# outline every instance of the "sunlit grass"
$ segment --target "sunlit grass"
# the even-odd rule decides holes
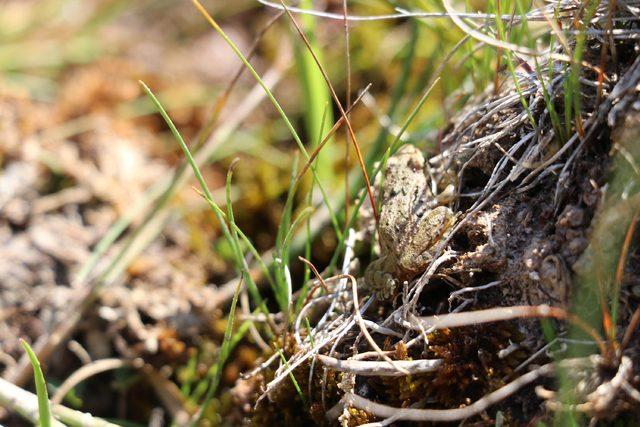
[[[38,400],[38,407],[39,415],[38,422],[41,427],[51,427],[53,420],[48,395],[46,382],[38,359],[34,352],[26,341],[21,340],[22,345],[30,360],[34,371],[34,378]]]

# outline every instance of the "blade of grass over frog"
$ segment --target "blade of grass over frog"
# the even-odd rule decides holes
[[[203,16],[211,26],[225,41],[250,72],[254,78],[264,91],[267,97],[278,112],[306,160],[308,160],[309,156],[303,143],[294,127],[279,103],[269,88],[253,67],[239,49],[206,10],[198,0],[191,0],[196,8]],[[317,174],[316,168],[312,167],[313,176],[323,196],[323,200],[328,210],[333,223],[337,225],[338,223],[330,203],[323,186]],[[338,227],[335,232],[339,233],[340,228]]]
[[[383,157],[379,164],[374,169],[372,173],[373,180],[384,166],[389,156],[397,149],[402,137],[430,95],[433,89],[440,81],[439,75],[422,95],[415,106],[412,110],[394,139],[385,152]],[[335,267],[338,261],[339,254],[343,251],[345,240],[341,239],[338,244],[333,256],[329,264],[329,268]],[[363,194],[358,200],[355,207],[354,212],[359,212],[366,198]],[[357,215],[352,215],[348,224],[347,229],[353,228]]]
[[[294,48],[295,58],[303,96],[304,116],[306,126],[307,140],[313,144],[319,134],[324,134],[328,131],[327,122],[322,128],[322,112],[330,100],[330,96],[324,83],[322,75],[315,66],[312,55],[308,52],[299,40],[294,40]],[[328,183],[335,176],[332,172],[333,167],[332,163],[336,155],[335,150],[329,149],[318,158],[318,172],[320,180]],[[314,52],[319,58],[323,56],[316,38],[316,25],[314,16],[307,15],[302,18],[306,31],[307,36]],[[301,7],[310,7],[312,4],[311,0],[301,0]],[[333,123],[333,113],[329,111],[328,123]]]
[[[368,196],[372,205],[375,206],[375,199],[367,170],[361,150],[356,136],[350,121],[324,68],[313,50],[309,41],[291,13],[288,9],[283,0],[280,0],[281,5],[283,6],[291,22],[307,47],[324,79],[333,99],[335,104],[338,108],[342,117],[344,117],[352,142],[356,152],[360,168],[365,180],[366,188]],[[376,223],[376,229],[378,224],[378,214],[374,209],[374,219]]]
[[[28,356],[33,367],[34,377],[38,401],[38,409],[39,415],[38,422],[41,427],[51,427],[53,418],[52,419],[50,404],[48,397],[47,387],[40,363],[34,352],[28,343],[21,339],[20,342]]]
[[[222,373],[222,370],[232,349],[232,335],[235,316],[235,311],[240,291],[242,287],[243,279],[247,274],[243,273],[234,293],[228,315],[223,341],[221,345],[216,365],[216,371],[207,391],[204,401],[197,413],[190,424],[192,426],[198,425],[211,402],[213,397],[215,394],[219,385]]]
[[[144,82],[140,81],[140,85],[152,101],[165,121],[181,148],[207,200],[214,204],[212,195],[186,143],[163,107],[153,93]],[[213,211],[219,222],[224,235],[231,245],[236,259],[236,266],[241,273],[246,267],[240,248],[236,246],[234,238],[226,220],[224,212],[218,208],[214,208]],[[253,280],[249,277],[247,281],[250,292],[258,305],[263,305],[263,301]]]
[[[447,63],[453,58],[454,53],[466,44],[467,41],[471,40],[471,36],[465,35],[447,54],[443,59],[436,70],[431,77],[432,82],[428,87],[427,91],[423,93],[420,100],[401,128],[406,129],[417,114],[426,101],[434,86],[440,79]],[[344,249],[345,241],[344,236],[338,240],[338,244],[331,260],[329,264],[329,268],[334,268],[337,264],[339,256]],[[357,201],[354,210],[355,214],[350,218],[346,229],[353,227],[357,214],[364,203],[366,197],[362,194]],[[374,152],[370,150],[369,155],[368,164],[372,164],[379,156],[374,156]],[[389,147],[393,147],[401,138],[405,131],[402,130],[397,134],[395,142]],[[381,169],[380,164],[371,174],[374,180]],[[359,185],[359,181],[354,183]]]
[[[442,74],[446,65],[457,51],[468,41],[471,40],[471,36],[465,35],[445,56],[434,73],[431,78],[431,83],[427,92],[429,93],[432,87]],[[340,255],[344,249],[344,235],[338,239],[338,244],[328,267],[335,267],[338,261]],[[356,203],[353,211],[354,215],[349,219],[348,224],[345,229],[353,228],[357,214],[364,203],[366,195],[361,195]],[[381,156],[374,150],[369,150],[367,157],[367,167],[370,169],[374,163]],[[352,182],[352,191],[358,191],[363,182],[355,178]],[[414,113],[410,119],[412,121],[422,105],[419,105],[414,109]],[[379,168],[371,174],[374,180],[380,169]],[[423,93],[423,99],[422,104],[427,100],[428,95]],[[402,137],[403,133],[398,133],[398,141]],[[386,132],[386,129],[382,128],[381,133]],[[396,108],[393,104],[389,108]],[[407,122],[405,127],[409,125]]]

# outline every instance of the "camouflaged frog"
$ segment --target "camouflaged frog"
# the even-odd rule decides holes
[[[443,236],[454,222],[455,216],[447,206],[438,206],[438,201],[430,189],[430,181],[424,173],[425,160],[420,150],[411,145],[404,145],[396,154],[389,158],[382,188],[382,204],[379,221],[379,238],[381,249],[381,256],[370,264],[364,274],[365,285],[375,291],[384,299],[392,295],[398,282],[411,279],[425,270],[434,255],[429,251]]]

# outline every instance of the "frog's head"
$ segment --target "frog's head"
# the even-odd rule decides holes
[[[401,147],[395,154],[388,159],[386,171],[386,179],[390,178],[388,174],[392,174],[396,171],[410,170],[417,171],[421,171],[424,169],[425,163],[424,157],[421,151],[413,145],[407,144]]]

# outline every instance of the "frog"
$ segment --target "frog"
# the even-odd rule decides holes
[[[431,191],[431,180],[425,173],[425,159],[421,151],[413,145],[407,143],[388,159],[381,191],[381,208],[379,217],[378,230],[380,249],[380,256],[366,267],[364,278],[365,287],[376,293],[382,299],[387,299],[393,295],[398,284],[411,279],[425,271],[433,257],[434,246],[444,237],[455,221],[456,216],[449,207],[441,204],[445,193],[453,192],[453,187],[437,196]]]

